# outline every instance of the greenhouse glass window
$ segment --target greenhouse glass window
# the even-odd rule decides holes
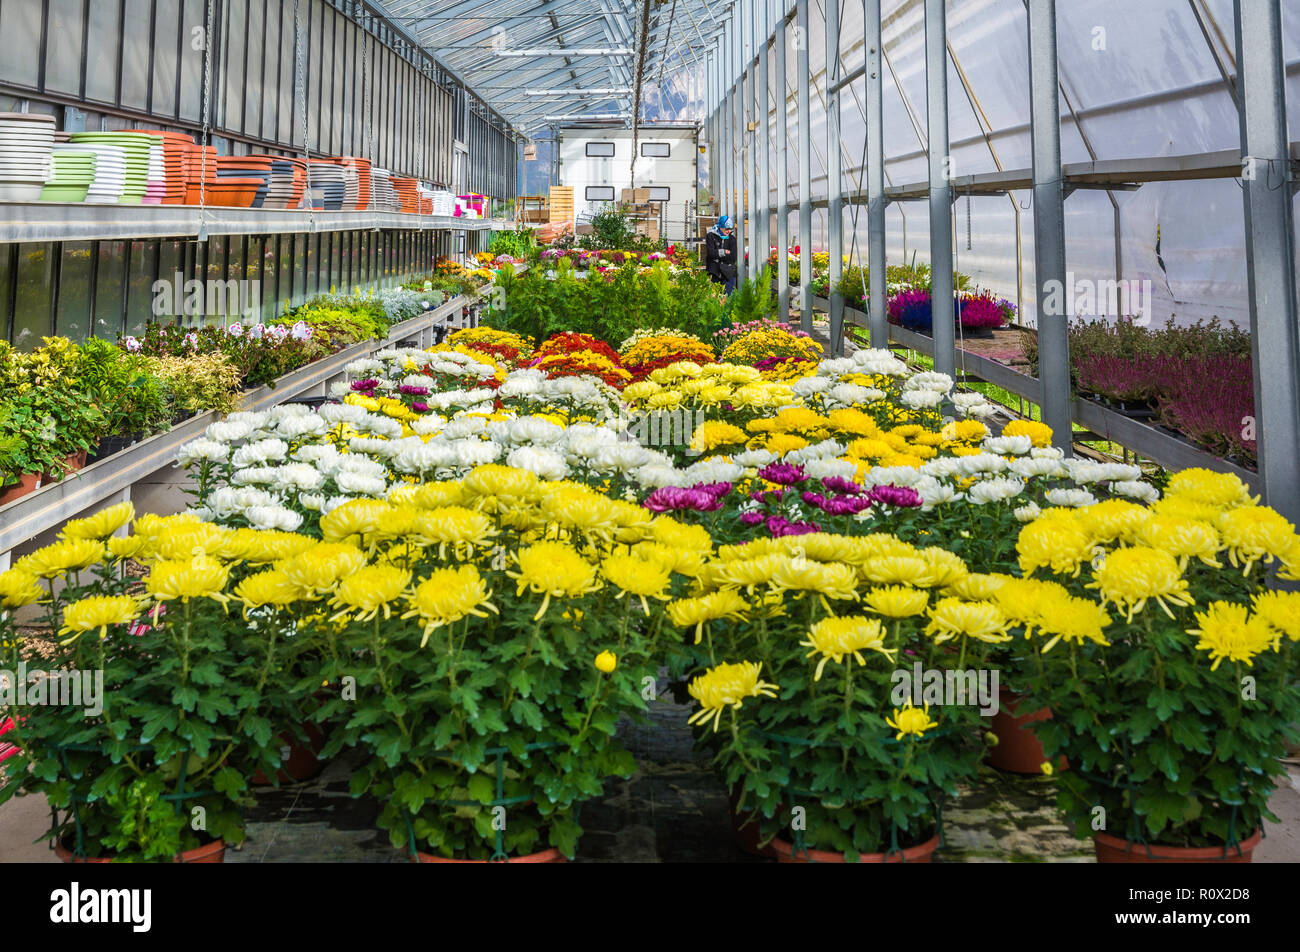
[[[586,157],[615,157],[615,142],[586,142],[585,153]]]
[[[671,155],[671,147],[670,143],[650,142],[641,143],[640,151],[641,157],[664,158],[669,158]]]

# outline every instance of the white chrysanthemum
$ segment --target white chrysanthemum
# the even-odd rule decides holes
[[[387,491],[387,481],[381,477],[343,471],[335,473],[334,480],[339,489],[347,493],[380,497]]]
[[[365,419],[358,421],[355,425],[357,430],[389,439],[399,439],[402,434],[402,427],[400,422],[389,417],[378,414],[368,414]]]
[[[853,359],[848,357],[823,360],[818,366],[817,375],[836,379],[844,375],[859,372],[859,367]]]
[[[328,404],[319,408],[318,415],[332,427],[342,423],[355,424],[369,416],[368,411],[358,405],[341,404]]]
[[[1053,446],[1047,447],[1035,447],[1031,452],[1031,457],[1037,459],[1044,459],[1063,460],[1065,456],[1063,449]]]
[[[446,418],[439,414],[430,412],[421,416],[410,424],[412,431],[422,436],[438,434],[447,424]]]
[[[1047,491],[1045,499],[1054,506],[1069,507],[1075,508],[1093,505],[1097,500],[1089,491],[1081,489],[1054,489]]]
[[[965,408],[962,412],[964,415],[978,419],[989,419],[997,415],[999,411],[998,407],[990,403],[986,402]]]
[[[500,444],[491,441],[474,438],[468,438],[452,443],[459,465],[468,469],[477,466],[495,462],[504,454],[505,448]]]
[[[391,459],[391,465],[396,471],[411,474],[426,473],[455,465],[458,457],[454,448],[451,444],[436,440],[426,443],[418,439],[397,441],[392,444],[396,449]]]
[[[1156,502],[1160,497],[1160,492],[1152,485],[1141,480],[1123,480],[1110,483],[1110,489],[1116,494],[1148,503]]]
[[[208,498],[208,505],[216,519],[225,520],[242,513],[249,508],[259,506],[267,506],[275,504],[275,498],[270,492],[253,487],[237,487],[225,486],[213,491]]]
[[[235,471],[231,481],[237,485],[270,485],[274,484],[278,467],[258,466]]]
[[[336,461],[343,455],[333,444],[322,443],[320,444],[308,444],[301,447],[292,454],[294,459],[328,469]]]
[[[342,473],[360,475],[383,479],[388,470],[384,464],[363,456],[342,454],[334,462],[330,471],[333,476]]]
[[[205,431],[205,436],[214,441],[224,443],[233,443],[244,439],[252,432],[253,427],[246,423],[229,420],[210,424]]]
[[[734,462],[747,468],[761,468],[768,465],[777,459],[777,455],[769,450],[759,448],[745,451],[737,454],[732,458]]]
[[[563,456],[555,450],[546,447],[522,446],[511,451],[506,459],[507,465],[532,472],[545,480],[562,480],[568,475],[569,468]]]
[[[269,411],[237,411],[227,416],[225,422],[246,425],[251,431],[265,428],[271,425]]]
[[[244,512],[244,516],[254,529],[267,530],[279,530],[291,532],[296,531],[302,523],[303,519],[302,515],[282,506],[273,505],[252,507]]]
[[[938,506],[950,503],[964,497],[954,487],[931,476],[924,476],[911,487],[922,497],[922,510],[928,511]]]
[[[1065,475],[1065,468],[1059,460],[1051,459],[1019,458],[1010,463],[1010,471],[1023,478],[1048,477],[1060,477]]]
[[[282,490],[299,492],[304,491],[313,491],[324,485],[325,477],[317,468],[309,464],[300,462],[286,464],[276,468],[274,485]]]
[[[302,507],[310,511],[321,511],[326,503],[327,499],[323,494],[309,493],[304,493],[299,495],[298,502]]]
[[[744,473],[744,467],[721,459],[712,459],[696,462],[685,468],[684,474],[691,484],[728,482],[733,483],[740,479]]]
[[[966,496],[973,504],[980,505],[1007,500],[1021,494],[1025,488],[1025,483],[1018,478],[1006,477],[995,477],[978,482],[967,489]]]
[[[901,394],[900,401],[905,405],[914,409],[933,408],[937,407],[943,403],[945,396],[943,391],[921,389],[919,390],[907,390]]]
[[[853,480],[856,476],[857,465],[849,461],[827,456],[809,460],[803,466],[806,475],[815,479],[826,479],[834,477]]]
[[[234,467],[239,468],[262,465],[269,462],[283,460],[288,454],[288,443],[276,437],[246,444],[237,449],[232,456],[231,463]]]
[[[1025,456],[1032,448],[1032,440],[1027,436],[1002,436],[998,437],[989,437],[983,441],[982,448],[987,452],[1003,456]]]
[[[306,438],[323,436],[329,429],[329,424],[314,413],[308,413],[289,416],[279,420],[276,426],[276,432],[281,436],[292,441],[300,441]]]
[[[178,454],[178,462],[183,466],[188,466],[193,463],[206,460],[212,462],[225,463],[230,457],[230,447],[228,443],[204,437],[192,441],[182,446]]]
[[[982,452],[976,455],[960,457],[958,461],[958,471],[965,475],[970,476],[988,473],[996,474],[1006,472],[1009,467],[1008,461],[1000,456]]]
[[[341,495],[337,495],[326,500],[319,510],[323,515],[328,513],[352,500],[352,497]]]
[[[637,469],[633,477],[638,484],[647,489],[652,489],[672,486],[680,488],[691,484],[683,472],[670,465],[666,465],[662,463],[651,463]]]
[[[1023,523],[1031,522],[1039,518],[1042,512],[1041,508],[1035,502],[1031,502],[1023,506],[1019,507],[1014,510],[1014,515],[1018,522]]]
[[[945,373],[934,371],[924,371],[909,377],[904,384],[904,391],[928,391],[946,395],[952,388],[954,382],[952,377]]]
[[[874,467],[868,472],[863,480],[863,484],[868,487],[873,486],[890,485],[902,487],[911,487],[923,477],[919,469],[908,466],[895,466],[893,467]]]
[[[856,352],[852,358],[860,373],[899,376],[906,374],[908,370],[906,363],[894,356],[891,351],[883,349],[864,349]]]
[[[637,442],[630,440],[619,440],[618,442],[602,447],[594,463],[597,468],[603,471],[616,471],[625,475],[631,473],[650,462],[653,456],[652,452]]]
[[[814,394],[828,390],[834,385],[834,381],[827,377],[817,376],[808,376],[795,381],[792,387],[795,397],[806,398]]]
[[[343,369],[346,374],[357,379],[369,379],[383,372],[385,368],[382,361],[372,358],[361,358],[348,363]]]
[[[829,402],[847,407],[865,406],[873,403],[885,396],[882,390],[849,383],[840,383],[832,387],[824,396]]]
[[[939,480],[949,479],[961,473],[960,459],[953,457],[938,457],[925,462],[921,468],[921,473]]]
[[[330,385],[329,392],[329,396],[336,400],[341,400],[350,394],[352,391],[351,385],[347,380],[334,382]]]
[[[811,460],[827,457],[836,457],[842,455],[846,450],[845,446],[832,439],[827,439],[800,449],[791,451],[785,454],[783,458],[786,463],[801,464]]]
[[[355,453],[372,455],[382,459],[388,459],[393,453],[397,452],[396,444],[401,441],[388,440],[374,437],[354,437],[349,440],[349,451]]]
[[[509,438],[512,443],[519,444],[552,444],[560,440],[564,435],[564,428],[549,420],[533,416],[528,416],[511,421],[509,428]]]
[[[304,404],[298,403],[284,403],[271,408],[265,413],[270,421],[277,425],[287,419],[314,415],[312,408]]]
[[[969,392],[964,391],[952,393],[950,399],[954,406],[959,409],[962,409],[984,403],[986,399],[982,394],[975,392]]]

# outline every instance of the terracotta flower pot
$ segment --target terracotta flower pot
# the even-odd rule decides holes
[[[303,726],[308,738],[305,743],[297,740],[292,732],[281,732],[280,737],[288,751],[288,756],[282,758],[283,767],[277,771],[277,780],[282,784],[304,781],[316,776],[323,770],[324,764],[318,757],[320,750],[324,747],[325,737],[316,724],[308,722]],[[249,779],[251,785],[267,785],[271,783],[264,772],[259,770]]]
[[[173,859],[173,862],[189,864],[196,863],[223,863],[226,846],[223,840],[218,839],[199,847],[182,852],[178,859]],[[72,851],[61,841],[55,843],[55,854],[63,863],[90,863],[95,864],[112,863],[113,859],[109,857],[74,858]]]
[[[18,483],[0,490],[0,506],[10,503],[40,488],[43,478],[42,474],[21,474]]]
[[[999,742],[989,750],[985,759],[990,766],[1006,771],[1023,774],[1038,775],[1042,773],[1042,765],[1047,759],[1041,744],[1029,725],[1052,718],[1050,710],[1045,708],[1025,714],[1017,714],[1021,696],[1003,687],[999,697],[999,710],[991,719],[990,729]],[[1063,756],[1057,764],[1057,769],[1067,769],[1068,763]]]
[[[1262,829],[1257,828],[1250,837],[1225,851],[1224,847],[1183,847],[1139,844],[1103,833],[1097,833],[1093,837],[1097,863],[1248,863],[1252,861],[1252,853],[1262,839]]]
[[[937,831],[930,839],[918,845],[890,854],[882,853],[862,854],[859,858],[860,863],[930,863],[940,841]],[[840,853],[811,849],[805,854],[801,852],[795,857],[793,843],[777,838],[770,843],[776,854],[778,863],[788,864],[801,863],[846,863],[844,855]]]
[[[536,853],[515,857],[511,857],[505,861],[512,864],[519,863],[564,863],[568,861],[558,849],[553,848]],[[418,863],[458,863],[483,864],[491,862],[490,860],[475,860],[443,857],[418,851]]]

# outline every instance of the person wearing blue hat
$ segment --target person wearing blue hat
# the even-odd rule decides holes
[[[707,233],[705,241],[705,263],[706,271],[715,282],[723,284],[727,295],[736,289],[737,277],[737,246],[734,223],[728,215],[722,215]]]

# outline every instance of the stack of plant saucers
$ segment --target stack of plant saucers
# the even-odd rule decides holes
[[[53,172],[52,149],[54,142],[54,120],[52,116],[26,113],[0,113],[0,201],[39,201],[44,187]]]
[[[125,165],[123,189],[118,204],[131,205],[143,204],[148,189],[151,154],[158,142],[151,135],[129,131],[119,132],[82,132],[71,134],[72,143],[115,146],[122,149]]]
[[[120,199],[124,185],[125,163],[123,151],[120,147],[84,143],[78,144],[69,142],[54,144],[55,155],[63,151],[90,153],[95,156],[94,177],[88,188],[84,201],[90,203],[103,203],[116,204]]]
[[[270,160],[271,182],[260,207],[276,209],[297,209],[300,203],[306,184],[306,163],[302,159],[285,156],[261,156]]]
[[[415,214],[419,212],[419,196],[417,182],[414,178],[393,176],[392,181],[400,200],[400,210],[405,213]]]
[[[172,205],[184,204],[187,188],[188,160],[190,150],[194,145],[193,137],[188,134],[158,130],[139,130],[140,133],[152,136],[160,140],[162,148],[163,176],[163,183],[161,195],[161,204]]]
[[[145,193],[142,197],[142,204],[158,205],[162,204],[166,193],[166,180],[163,143],[156,136],[150,136],[146,185]]]
[[[254,194],[250,207],[261,207],[269,191],[273,175],[272,170],[274,159],[270,156],[220,156],[218,160],[218,184],[222,184],[224,180],[237,179],[246,183],[255,178],[260,182]]]
[[[370,208],[377,211],[396,212],[401,210],[401,202],[393,183],[393,178],[389,170],[378,168],[372,168],[371,173],[372,192]]]
[[[357,157],[345,157],[342,161],[345,166],[349,166],[355,169],[358,177],[357,198],[356,210],[363,211],[369,207],[372,194],[371,169],[371,164],[368,159]]]
[[[308,166],[309,184],[312,206],[317,210],[339,210],[343,207],[345,184],[344,169],[327,159],[311,159]]]
[[[49,202],[80,203],[85,201],[88,189],[95,178],[96,154],[86,150],[61,149],[56,146],[53,155],[53,174],[41,193],[41,200]]]

